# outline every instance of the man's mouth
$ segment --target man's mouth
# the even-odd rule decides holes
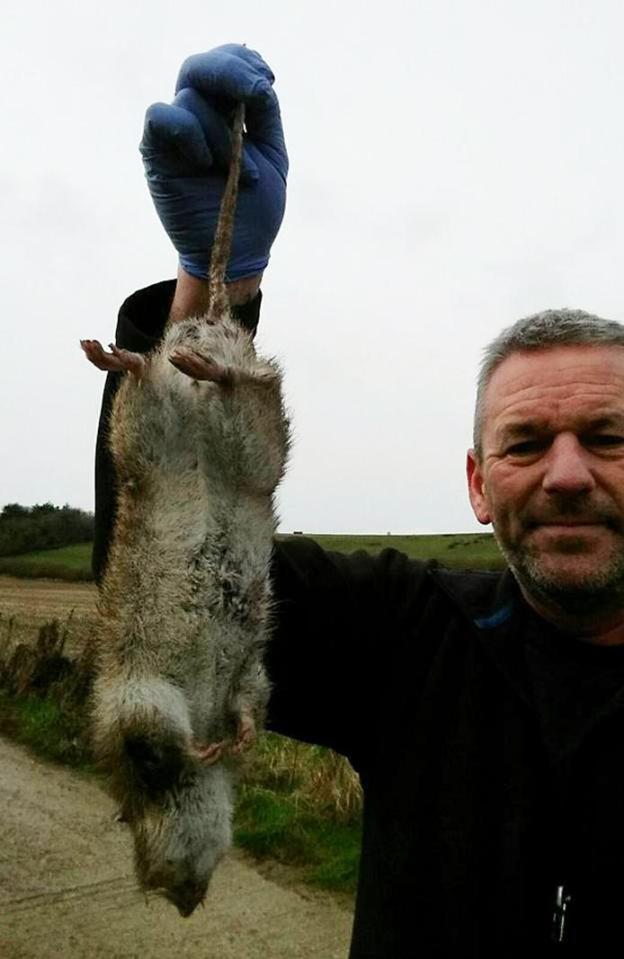
[[[577,542],[577,544],[602,541],[609,532],[614,533],[613,526],[595,518],[589,519],[573,519],[569,517],[557,519],[550,519],[542,521],[534,521],[525,527],[525,535],[528,540],[556,543],[558,540],[562,544]]]
[[[613,530],[621,530],[621,523],[618,518],[604,514],[600,515],[583,515],[565,514],[558,516],[547,516],[541,517],[529,516],[523,521],[524,528],[529,532],[541,528],[572,529],[577,529],[586,527],[607,528]]]
[[[576,535],[580,537],[587,537],[600,534],[608,531],[620,537],[624,537],[624,523],[622,517],[606,507],[589,512],[582,509],[581,504],[572,505],[564,504],[558,512],[546,510],[543,514],[530,512],[520,517],[521,527],[524,535],[528,536],[541,530],[545,536],[558,536],[566,538]]]
[[[540,522],[533,524],[536,528],[540,527],[555,528],[570,528],[604,526],[605,523],[596,519],[581,520],[575,519],[557,519]]]

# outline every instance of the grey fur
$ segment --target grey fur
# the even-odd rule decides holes
[[[548,310],[522,318],[503,330],[484,350],[478,378],[473,431],[473,444],[477,457],[481,456],[481,442],[483,423],[485,394],[492,375],[503,360],[513,353],[534,350],[563,345],[611,345],[624,346],[624,325],[583,311],[565,308]]]
[[[288,426],[282,402],[280,370],[275,362],[257,357],[250,336],[232,320],[222,278],[212,273],[214,295],[209,315],[169,325],[162,344],[147,357],[141,376],[126,373],[116,397],[111,418],[110,444],[118,480],[118,503],[113,542],[99,601],[98,673],[94,693],[94,740],[97,754],[111,775],[111,787],[133,832],[137,878],[142,888],[159,890],[187,917],[204,897],[213,871],[231,842],[233,759],[221,759],[210,766],[200,760],[198,746],[235,739],[242,716],[261,724],[270,690],[261,659],[268,632],[271,604],[269,567],[276,522],[272,496],[285,468],[288,446]],[[214,365],[220,376],[200,382],[173,366],[169,359],[183,350],[193,350]],[[220,256],[221,271],[228,257]]]

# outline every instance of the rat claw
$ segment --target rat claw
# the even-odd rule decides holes
[[[207,765],[211,765],[217,762],[222,758],[226,744],[223,741],[218,743],[212,743],[206,746],[195,747],[192,751],[193,756],[201,762]]]
[[[100,342],[96,340],[85,339],[80,341],[81,348],[90,362],[94,364],[99,369],[105,371],[119,371],[121,367],[117,358],[104,350]]]
[[[233,381],[232,371],[226,367],[216,362],[209,356],[204,355],[191,348],[174,350],[169,357],[169,360],[177,369],[196,380],[215,382],[225,384]]]
[[[256,739],[256,728],[253,718],[247,714],[243,714],[239,721],[237,733],[237,737],[232,747],[231,752],[233,755],[237,755],[252,745]]]
[[[146,364],[145,358],[141,354],[117,347],[113,342],[108,345],[112,353],[103,355],[111,356],[117,364],[116,369],[122,370],[131,373],[138,380],[140,380],[145,370]]]

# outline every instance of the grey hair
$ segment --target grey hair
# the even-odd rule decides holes
[[[473,433],[473,442],[475,453],[480,460],[482,453],[481,441],[483,426],[486,389],[496,368],[512,353],[541,349],[561,345],[615,345],[624,347],[624,326],[618,322],[605,319],[581,310],[565,309],[551,309],[520,319],[505,329],[484,349],[478,377]]]

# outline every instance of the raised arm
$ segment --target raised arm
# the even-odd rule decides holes
[[[176,86],[176,96],[171,104],[155,103],[147,111],[141,149],[149,189],[158,215],[179,255],[178,279],[170,313],[172,321],[205,311],[208,301],[207,277],[219,208],[230,157],[229,117],[235,103],[242,100],[246,105],[246,133],[232,250],[226,273],[232,305],[244,304],[255,297],[283,216],[288,162],[278,102],[273,87],[274,75],[259,54],[240,45],[230,44],[188,58],[181,67]]]
[[[205,313],[209,300],[208,270],[220,203],[230,158],[229,120],[235,103],[243,99],[247,108],[241,181],[235,218],[233,242],[226,275],[234,316],[253,336],[258,323],[261,298],[259,288],[284,212],[288,162],[278,101],[273,90],[274,75],[259,54],[240,45],[230,44],[188,58],[181,67],[172,104],[156,103],[147,110],[141,149],[149,189],[158,215],[179,255],[177,280],[158,283],[129,297],[121,307],[116,332],[116,347],[138,353],[147,353],[158,344],[168,319],[174,321]],[[97,439],[95,488],[96,514],[93,559],[94,576],[100,581],[106,564],[116,507],[116,481],[107,442],[110,409],[120,380],[118,358],[95,341],[82,345],[88,356],[109,373],[104,392]]]

